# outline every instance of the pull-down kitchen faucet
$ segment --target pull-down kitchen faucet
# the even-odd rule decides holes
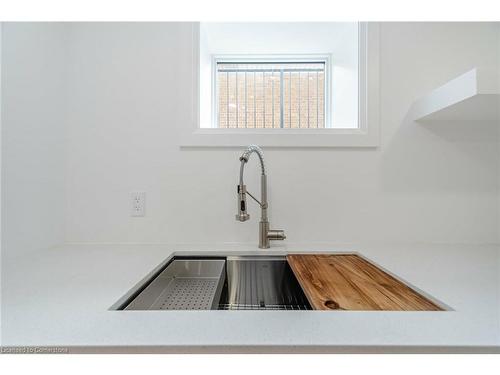
[[[267,210],[268,206],[267,199],[267,181],[263,153],[260,147],[251,144],[242,154],[239,159],[241,162],[239,183],[237,191],[238,195],[238,213],[236,216],[236,220],[243,222],[249,220],[251,216],[247,213],[246,200],[246,194],[247,194],[258,203],[261,209],[261,219],[259,225],[259,248],[270,248],[270,240],[284,240],[286,237],[283,230],[269,230],[270,224],[267,217]],[[261,201],[257,200],[252,194],[247,191],[243,181],[244,167],[253,152],[257,154],[259,158],[261,167]]]

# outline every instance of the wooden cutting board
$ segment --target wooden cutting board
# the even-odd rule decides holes
[[[384,271],[357,255],[351,254],[292,254],[287,256],[288,262],[301,286],[313,309],[320,310],[380,310],[403,311],[438,311],[442,309],[434,303]]]

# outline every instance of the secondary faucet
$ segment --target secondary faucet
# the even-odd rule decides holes
[[[247,194],[258,203],[261,209],[261,219],[259,223],[259,248],[270,248],[270,240],[284,240],[286,237],[283,230],[273,230],[269,229],[270,225],[267,215],[268,202],[267,201],[267,180],[265,168],[263,152],[260,147],[250,144],[242,154],[239,159],[241,162],[239,184],[237,189],[238,197],[238,213],[236,216],[236,220],[243,222],[249,220],[251,216],[247,213],[246,194]],[[249,160],[251,153],[256,153],[260,160],[261,172],[261,201],[257,200],[252,194],[247,191],[243,181],[244,167]]]

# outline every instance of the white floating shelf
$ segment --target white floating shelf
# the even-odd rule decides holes
[[[412,117],[415,121],[492,121],[491,122],[499,121],[500,94],[499,79],[498,72],[475,68],[441,86],[418,100],[412,105],[410,113]]]

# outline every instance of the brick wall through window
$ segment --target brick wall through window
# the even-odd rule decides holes
[[[217,124],[219,128],[325,128],[325,62],[284,62],[243,63],[217,62],[216,72],[217,96]]]

